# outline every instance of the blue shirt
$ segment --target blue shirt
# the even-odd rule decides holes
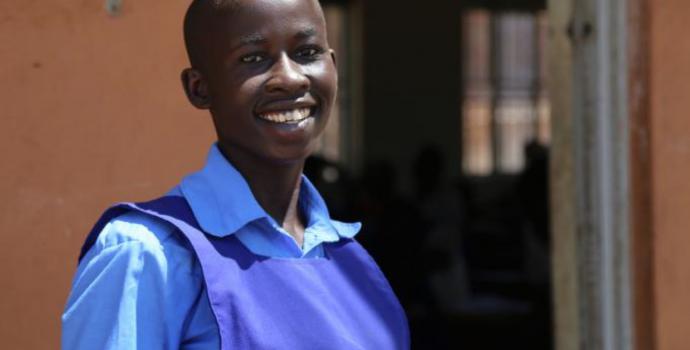
[[[104,227],[96,242],[79,264],[62,319],[62,349],[219,349],[218,329],[207,298],[200,267],[190,247],[175,232],[173,227],[166,223],[133,211],[114,220]],[[285,258],[323,258],[322,242],[336,242],[342,237],[351,238],[360,230],[360,224],[347,224],[330,219],[325,203],[311,183],[303,175],[298,204],[307,221],[302,247],[267,214],[256,201],[247,183],[238,171],[225,159],[216,146],[212,146],[204,169],[187,177],[168,194],[185,196],[201,227],[209,234],[220,237],[234,235],[250,250],[257,255]]]

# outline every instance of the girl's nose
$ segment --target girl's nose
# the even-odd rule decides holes
[[[265,85],[266,92],[273,93],[299,94],[308,91],[310,87],[310,82],[307,76],[303,73],[302,68],[299,64],[295,62],[286,54],[282,54],[278,60],[273,65],[270,70],[270,76]]]

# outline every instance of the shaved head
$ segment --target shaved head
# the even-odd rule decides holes
[[[252,0],[192,0],[187,10],[184,20],[184,37],[185,45],[191,67],[199,70],[203,72],[209,55],[220,25],[223,21],[227,22],[229,16],[237,12],[240,7]],[[317,10],[323,19],[323,13],[318,0],[301,0],[315,2]]]
[[[203,68],[207,45],[212,41],[214,23],[218,18],[233,13],[240,4],[240,0],[193,0],[187,10],[184,20],[184,38],[186,50],[192,67],[198,69]]]

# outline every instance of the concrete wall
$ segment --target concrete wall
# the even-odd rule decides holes
[[[82,240],[101,211],[112,202],[123,200],[142,200],[160,194],[176,183],[182,175],[201,166],[208,146],[213,140],[211,124],[206,115],[188,106],[179,84],[179,73],[186,63],[181,36],[181,21],[186,2],[164,0],[124,1],[123,14],[117,18],[108,17],[102,0],[65,0],[45,1],[3,0],[0,4],[0,115],[1,200],[0,205],[0,275],[3,279],[0,294],[0,337],[6,349],[58,349],[61,312],[65,302]]]
[[[687,349],[690,338],[690,224],[690,43],[687,37],[690,2],[683,0],[649,0],[650,18],[650,88],[651,170],[653,239],[653,291],[656,308],[656,346],[658,350]]]

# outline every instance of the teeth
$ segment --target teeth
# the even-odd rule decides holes
[[[259,115],[260,118],[269,121],[279,123],[286,123],[284,122],[292,123],[300,121],[306,118],[310,115],[311,109],[309,108],[299,108],[299,109],[271,112],[263,113]]]

